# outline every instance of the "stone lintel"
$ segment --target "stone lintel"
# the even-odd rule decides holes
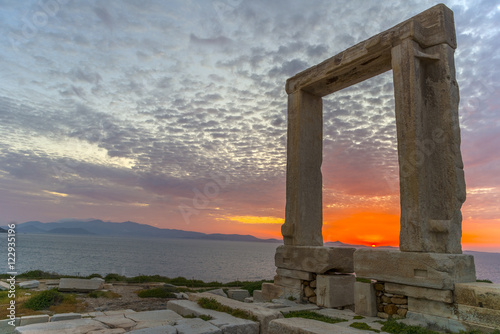
[[[354,254],[354,268],[357,276],[375,279],[382,281],[420,287],[448,290],[454,290],[454,283],[467,283],[476,281],[474,260],[473,255],[435,253],[403,252],[392,250],[387,250],[357,249]]]
[[[424,48],[440,44],[446,44],[455,49],[456,45],[453,12],[443,4],[439,4],[403,22],[328,59],[323,62],[304,71],[287,80],[285,91],[289,94],[299,90],[303,90],[318,96],[324,96],[367,79],[391,69],[390,56],[391,48],[399,44],[406,39],[412,39],[418,43]]]
[[[450,290],[443,290],[412,286],[393,283],[387,282],[385,285],[385,289],[387,293],[402,295],[416,298],[436,301],[448,303],[453,303],[453,292]],[[455,288],[457,285],[455,283]]]
[[[275,263],[276,267],[280,268],[296,270],[321,274],[331,270],[341,273],[350,273],[354,272],[353,255],[356,249],[345,247],[336,247],[290,246],[284,245],[277,248],[275,256]]]
[[[493,284],[487,283],[476,282],[472,283],[459,283],[455,284],[455,302],[459,304],[496,310],[500,310],[500,284]]]
[[[279,276],[280,276],[298,279],[302,280],[309,281],[313,280],[313,273],[298,270],[279,268],[278,267],[276,271]]]

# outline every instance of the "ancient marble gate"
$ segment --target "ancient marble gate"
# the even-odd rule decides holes
[[[452,11],[442,4],[431,8],[288,79],[286,85],[288,96],[288,133],[286,191],[286,217],[282,229],[285,245],[277,248],[275,259],[278,268],[274,283],[263,285],[262,293],[266,299],[279,296],[290,296],[328,307],[342,306],[351,302],[343,296],[331,297],[334,290],[347,292],[354,283],[353,271],[359,277],[400,284],[405,292],[414,287],[421,293],[439,296],[430,298],[446,304],[451,302],[450,298],[455,282],[475,282],[474,257],[461,254],[461,207],[466,195],[462,159],[460,151],[460,133],[458,112],[459,92],[455,76],[454,51],[457,46]],[[400,251],[323,247],[322,228],[322,97],[392,69],[393,73],[399,166],[401,213]]]

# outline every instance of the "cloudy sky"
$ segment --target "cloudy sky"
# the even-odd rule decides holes
[[[197,0],[187,1],[134,0],[118,1],[39,0],[28,1],[0,0],[0,211],[0,224],[38,220],[46,222],[67,218],[98,218],[111,221],[132,221],[161,227],[205,232],[251,234],[261,237],[279,237],[285,204],[286,128],[286,94],[283,87],[287,78],[438,3],[430,0],[372,1]],[[324,241],[397,245],[399,229],[399,196],[392,73],[389,72],[324,98]],[[500,251],[500,36],[500,6],[497,0],[472,1],[458,0],[444,3],[454,11],[458,42],[456,65],[461,97],[460,108],[463,153],[468,197],[464,207],[463,248]]]

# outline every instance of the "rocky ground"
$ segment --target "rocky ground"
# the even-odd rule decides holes
[[[109,290],[120,295],[122,297],[114,298],[102,298],[104,297],[94,298],[88,297],[88,294],[81,294],[81,297],[86,305],[87,305],[85,311],[91,312],[94,311],[107,311],[127,309],[131,309],[135,311],[144,311],[161,309],[165,309],[169,299],[161,298],[141,298],[137,295],[137,291],[157,286],[159,285],[141,284],[134,285],[126,284],[113,284]]]

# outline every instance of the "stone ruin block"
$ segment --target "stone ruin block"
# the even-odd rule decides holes
[[[354,254],[355,271],[358,276],[394,283],[420,287],[449,290],[453,290],[455,283],[476,282],[474,259],[472,255],[407,252],[402,252],[394,250],[386,250],[358,249]]]
[[[376,295],[374,285],[374,283],[355,282],[354,287],[354,295],[355,313],[359,315],[373,317],[377,315]]]
[[[332,308],[349,306],[354,304],[354,291],[355,275],[317,275],[317,287],[316,289],[317,305],[320,306]]]
[[[353,255],[356,248],[324,247],[302,246],[288,246],[284,245],[277,248],[275,256],[275,267],[306,272],[322,274],[328,271],[333,271],[341,273],[350,273],[354,272]]]

